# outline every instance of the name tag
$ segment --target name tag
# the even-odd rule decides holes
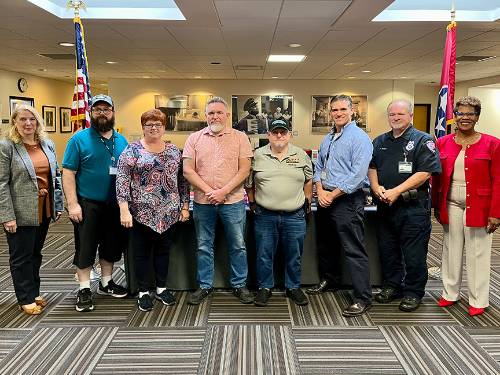
[[[117,173],[117,167],[111,166],[110,165],[109,171],[109,175],[116,175]]]
[[[407,174],[408,173],[412,173],[412,162],[406,162],[400,161],[398,164],[399,169],[399,173],[403,173]]]

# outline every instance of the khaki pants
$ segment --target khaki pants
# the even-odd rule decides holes
[[[478,308],[483,308],[489,306],[489,292],[492,239],[493,235],[486,232],[485,227],[466,227],[466,217],[465,206],[466,190],[465,186],[459,186],[451,184],[448,201],[449,225],[444,225],[444,242],[442,258],[442,277],[444,289],[442,297],[447,300],[454,301],[459,299],[462,276],[462,261],[464,247],[466,254],[466,260],[467,282],[469,294],[469,305]]]

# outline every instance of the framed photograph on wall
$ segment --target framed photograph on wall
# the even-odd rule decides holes
[[[334,124],[333,120],[330,116],[330,107],[329,103],[334,96],[320,95],[312,96],[311,119],[311,133],[314,134],[328,133]],[[366,95],[351,95],[353,106],[353,113],[352,120],[356,121],[357,126],[367,131],[367,122],[368,104]]]
[[[71,132],[72,131],[71,122],[71,109],[66,107],[61,107],[60,106],[59,111],[60,132],[63,133]]]
[[[292,119],[293,111],[293,96],[289,95],[274,95],[270,96],[250,95],[232,95],[232,126],[233,128],[244,132],[249,135],[266,135],[269,128],[269,124],[275,119],[283,119],[289,122],[293,129]]]
[[[185,132],[192,132],[200,130],[206,126],[205,110],[206,104],[214,95],[208,94],[186,94],[184,95],[155,95],[155,108],[160,110],[165,114],[167,119],[166,124],[166,131]]]
[[[55,132],[56,130],[56,107],[54,106],[42,106],[42,114],[45,124],[45,130],[48,132]]]
[[[24,97],[10,96],[9,99],[10,112],[11,116],[12,114],[18,105],[29,105],[33,107],[34,107],[34,98]]]

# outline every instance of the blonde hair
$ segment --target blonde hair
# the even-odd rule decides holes
[[[13,112],[11,116],[11,120],[9,126],[7,134],[7,138],[16,143],[22,143],[22,138],[17,129],[15,124],[18,117],[21,112],[25,110],[28,111],[36,118],[37,124],[34,137],[36,141],[40,141],[46,138],[47,136],[45,129],[44,121],[37,110],[33,107],[28,105],[18,105]]]

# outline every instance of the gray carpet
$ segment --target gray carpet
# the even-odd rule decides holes
[[[349,319],[342,317],[341,312],[350,302],[349,292],[345,291],[310,297],[310,304],[304,308],[294,305],[279,291],[274,292],[268,308],[242,305],[227,291],[217,291],[199,306],[187,306],[187,292],[174,292],[178,303],[170,308],[156,302],[153,312],[147,313],[137,311],[135,298],[117,299],[95,295],[95,312],[78,314],[74,308],[77,287],[72,266],[73,244],[72,228],[66,217],[51,227],[43,252],[44,256],[41,272],[43,296],[50,302],[41,316],[32,317],[19,313],[8,268],[8,251],[4,235],[0,234],[0,374],[265,374],[491,374],[500,375],[500,234],[495,234],[492,264],[491,305],[483,316],[468,317],[466,288],[459,303],[447,309],[437,307],[441,286],[439,281],[430,279],[422,306],[412,314],[398,311],[398,301],[384,305],[376,304],[365,316]],[[429,249],[428,266],[439,265],[442,242],[441,226],[434,225]],[[126,282],[122,270],[116,269],[114,279],[123,286]]]

